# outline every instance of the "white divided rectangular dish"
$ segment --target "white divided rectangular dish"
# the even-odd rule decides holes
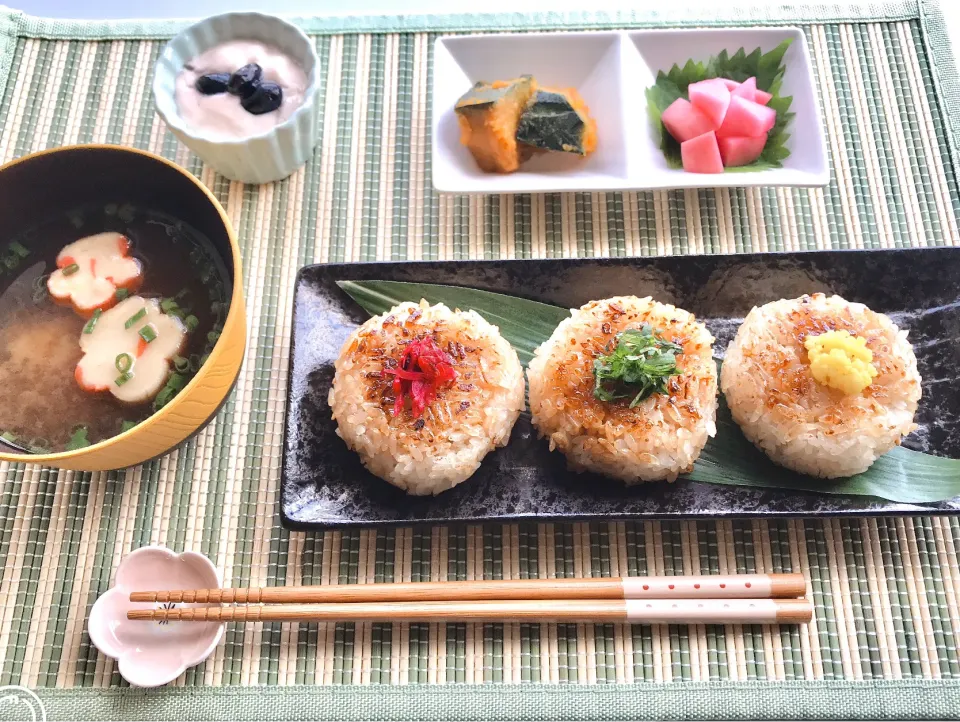
[[[435,42],[433,100],[433,183],[437,191],[455,193],[504,193],[758,186],[822,186],[830,182],[826,143],[806,40],[800,29],[788,27],[476,35],[440,37]],[[769,51],[788,38],[793,40],[784,58],[785,71],[780,95],[794,97],[790,109],[796,115],[787,127],[789,156],[780,168],[701,175],[669,167],[660,149],[657,135],[648,115],[645,90],[654,83],[658,72],[690,60],[703,61],[725,49],[732,55],[738,49]],[[585,159],[554,152],[533,158],[512,174],[485,173],[478,168],[467,148],[459,142],[459,128],[454,107],[458,99],[477,81],[507,80],[525,74],[533,75],[541,85],[577,88],[598,124],[598,149]]]

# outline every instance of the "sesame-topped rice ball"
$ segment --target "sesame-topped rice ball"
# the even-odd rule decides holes
[[[647,298],[623,296],[590,302],[573,312],[537,350],[528,370],[530,406],[534,424],[552,448],[565,453],[570,468],[576,471],[594,471],[633,484],[648,481],[671,480],[692,468],[708,439],[716,433],[717,371],[712,355],[713,336],[687,311]],[[598,362],[605,370],[598,384]]]
[[[474,311],[453,311],[442,304],[421,303],[402,303],[385,314],[371,318],[348,337],[335,364],[336,371],[328,399],[339,434],[372,473],[414,495],[438,494],[470,478],[490,450],[506,444],[524,403],[523,370],[516,353],[495,327]]]
[[[889,451],[915,428],[914,417],[921,394],[921,381],[914,353],[906,334],[885,315],[839,297],[818,293],[789,300],[780,300],[752,309],[727,349],[721,373],[722,388],[733,417],[746,437],[777,463],[801,473],[828,478],[847,477],[867,470],[878,457]]]

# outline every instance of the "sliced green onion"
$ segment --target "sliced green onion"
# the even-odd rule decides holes
[[[200,357],[199,362],[200,366],[202,367],[206,362],[209,358],[210,354],[209,353],[205,353]]]
[[[31,441],[28,447],[31,452],[37,454],[42,454],[49,453],[51,444],[47,439],[40,437]]]
[[[15,241],[9,244],[9,250],[17,256],[21,258],[25,258],[30,255],[30,251],[21,244]]]
[[[116,369],[122,374],[127,374],[133,366],[134,360],[132,356],[128,353],[122,353],[117,355],[115,362]]]
[[[152,325],[146,325],[140,329],[138,333],[141,339],[143,339],[146,343],[150,343],[157,338],[157,333]]]
[[[92,334],[102,313],[102,309],[98,308],[94,310],[94,311],[91,317],[84,326],[82,332],[84,334]]]
[[[201,365],[200,354],[192,354],[190,357],[190,371],[196,373],[199,369]]]
[[[115,298],[119,301],[124,300],[129,297],[129,290],[125,288],[117,288],[115,294]]]
[[[183,357],[178,355],[173,358],[174,367],[178,373],[187,373],[190,369],[190,363],[189,359]]]
[[[16,256],[12,255],[4,259],[4,264],[7,268],[12,270],[19,266],[20,258]]]
[[[88,431],[86,426],[81,425],[76,428],[70,438],[65,447],[67,451],[83,448],[92,445],[88,438]]]
[[[146,316],[146,308],[142,308],[125,322],[125,329],[129,329]]]
[[[179,308],[179,306],[176,300],[172,298],[165,298],[161,301],[160,306],[162,311],[169,313]]]
[[[211,344],[215,344],[219,339],[221,335],[219,331],[211,331],[207,333],[208,342]]]
[[[124,420],[121,425],[121,433],[128,431],[136,426],[137,426],[137,422],[130,421]]]
[[[199,320],[196,316],[191,314],[187,316],[184,320],[186,327],[188,332],[192,332],[197,328],[199,324]]]
[[[10,432],[3,432],[0,436],[3,439],[14,444],[17,440],[17,436]]]
[[[68,276],[72,275],[78,272],[80,269],[79,264],[73,263],[61,269],[64,276]]]
[[[190,288],[182,288],[174,297],[175,299],[180,300],[184,298],[191,293]]]
[[[133,378],[133,373],[125,372],[118,376],[115,380],[116,385],[119,387],[123,386],[125,384]]]
[[[168,387],[164,387],[158,394],[154,401],[154,409],[159,410],[169,403],[172,399],[175,393],[175,392]]]
[[[167,381],[166,387],[174,391],[180,391],[186,384],[187,380],[186,376],[178,373],[173,373]]]

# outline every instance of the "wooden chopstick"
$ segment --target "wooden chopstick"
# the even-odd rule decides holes
[[[802,573],[781,574],[586,578],[495,580],[338,585],[320,586],[144,591],[131,592],[130,600],[134,602],[239,603],[332,603],[507,600],[690,599],[794,598],[805,596],[806,583]]]
[[[680,599],[608,600],[544,600],[445,602],[436,601],[223,607],[200,607],[165,609],[141,609],[128,611],[127,618],[133,620],[213,622],[298,621],[411,621],[426,622],[449,621],[478,622],[482,621],[625,622],[644,624],[672,623],[711,624],[733,623],[742,624],[803,624],[812,619],[812,604],[804,599]]]

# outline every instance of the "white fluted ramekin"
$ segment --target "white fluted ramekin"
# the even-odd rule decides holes
[[[254,12],[237,12],[212,16],[186,28],[165,46],[155,66],[153,88],[156,110],[176,136],[205,162],[230,179],[250,183],[268,183],[289,176],[309,159],[317,140],[318,86],[319,60],[312,43],[299,28],[276,17]],[[302,67],[307,76],[308,84],[303,103],[287,120],[265,133],[240,139],[227,139],[210,136],[190,128],[180,115],[175,100],[175,80],[186,62],[216,45],[239,39],[259,41],[281,49]]]

